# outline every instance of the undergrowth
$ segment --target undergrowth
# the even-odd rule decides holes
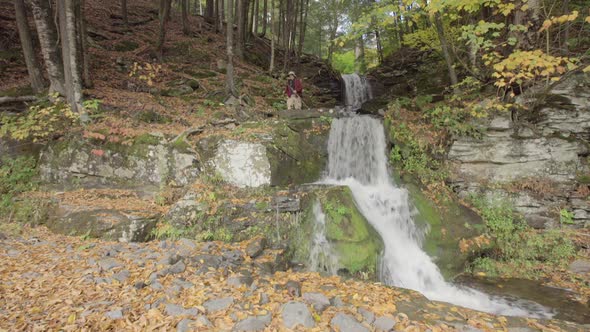
[[[479,211],[485,223],[487,241],[481,241],[469,248],[461,248],[472,251],[474,259],[468,268],[468,272],[493,276],[539,278],[546,269],[565,267],[576,253],[576,249],[573,243],[559,230],[552,230],[541,232],[531,228],[520,215],[516,214],[512,207],[509,203],[500,200],[492,201],[486,200],[480,197],[474,197],[472,201],[473,206]]]

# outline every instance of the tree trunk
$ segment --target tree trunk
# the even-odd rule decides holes
[[[262,26],[262,32],[261,36],[263,37],[266,36],[267,31],[268,11],[268,0],[264,0],[263,7]]]
[[[236,50],[235,54],[238,58],[243,59],[244,53],[245,30],[244,32],[245,25],[245,0],[237,0],[237,31]]]
[[[378,28],[376,28],[374,32],[375,34],[376,42],[378,57],[379,64],[383,63],[384,58],[383,53],[383,48],[381,40],[380,33]]]
[[[270,58],[269,73],[272,73],[274,71],[275,55],[275,50],[276,46],[275,45],[277,36],[276,35],[277,27],[278,23],[276,19],[275,6],[275,0],[271,0],[271,53]]]
[[[68,28],[66,3],[65,0],[57,1],[57,8],[59,24],[59,31],[61,47],[62,57],[62,63],[64,71],[64,88],[65,92],[64,96],[66,97],[69,104],[75,106],[73,99],[72,80],[72,72],[69,48],[69,41],[68,39],[69,35],[67,30]]]
[[[123,22],[125,26],[128,26],[128,15],[127,4],[127,0],[121,0],[121,14]]]
[[[282,67],[283,72],[285,72],[288,66],[288,62],[290,50],[291,35],[292,15],[292,10],[293,0],[286,0],[286,9],[284,14],[285,18],[283,37],[284,39],[283,69]]]
[[[35,93],[39,93],[43,91],[45,87],[41,67],[35,55],[31,34],[27,18],[24,0],[15,0],[15,8],[17,27],[27,69],[30,83],[32,88]]]
[[[215,4],[214,0],[206,0],[205,13],[205,15],[204,15],[208,22],[213,22],[215,18],[214,17],[214,8]]]
[[[252,31],[254,35],[258,35],[259,19],[259,0],[255,0],[254,8],[255,8],[253,19],[253,31]]]
[[[78,28],[80,25],[77,21],[82,17],[76,14],[81,12],[81,0],[65,0],[66,6],[67,37],[68,43],[69,56],[72,78],[71,76],[72,106],[72,110],[81,114],[85,112],[82,102],[83,98],[82,91],[82,77],[81,72],[82,64],[80,56],[81,52],[81,45],[79,45],[80,37]],[[86,121],[85,116],[81,119],[85,122]]]
[[[226,20],[226,24],[227,28],[226,33],[226,45],[227,55],[226,78],[226,93],[228,98],[233,96],[234,98],[238,96],[235,85],[234,79],[233,56],[233,4],[233,0],[228,0],[227,6],[229,10],[227,11]]]
[[[254,16],[255,8],[254,4],[255,4],[254,0],[248,0],[247,20],[246,33],[245,32],[246,41],[248,41],[253,33]]]
[[[188,0],[181,0],[181,17],[183,33],[185,35],[189,35],[190,33],[189,23],[188,18]]]
[[[218,28],[221,34],[222,33],[223,35],[224,31],[224,7],[224,0],[218,0],[218,7],[219,5],[218,12]]]
[[[299,40],[298,51],[299,57],[303,53],[303,49],[305,38],[306,31],[307,27],[307,20],[309,9],[309,0],[305,0],[305,5],[302,10],[301,24],[300,29]]]
[[[355,44],[355,72],[360,73],[364,73],[366,69],[365,59],[365,55],[364,40],[362,34],[357,40]]]
[[[223,0],[214,0],[213,22],[215,28],[215,32],[219,33],[220,31],[219,25],[220,27],[219,20],[220,15],[219,10],[220,6],[219,2]]]
[[[160,16],[160,22],[159,35],[157,45],[157,51],[160,63],[163,61],[163,52],[166,34],[167,26],[167,19],[166,19],[169,15],[171,7],[171,0],[160,0],[160,5],[162,9],[162,12]]]
[[[300,1],[296,0],[292,0],[294,1],[292,13],[292,18],[293,16],[291,29],[290,52],[292,53],[296,52],[297,48],[296,47],[297,26],[298,27],[300,11]]]
[[[455,71],[453,61],[451,55],[446,37],[444,33],[444,29],[443,25],[442,20],[439,13],[434,14],[434,21],[437,32],[441,46],[442,51],[445,61],[447,65],[449,77],[452,85],[456,85],[458,83],[458,79]]]
[[[60,50],[58,46],[57,28],[53,20],[53,13],[48,0],[31,0],[32,7],[42,52],[50,83],[49,92],[54,93],[56,92],[62,95],[65,95],[64,69]]]
[[[570,31],[570,27],[571,23],[567,22],[565,25],[562,37],[560,38],[564,41],[562,41],[562,54],[566,56],[569,52],[569,47],[568,42]],[[564,0],[563,7],[563,13],[567,14],[568,12],[569,14],[569,0]]]
[[[336,35],[338,24],[338,19],[337,15],[334,15],[334,17],[330,26],[330,37],[328,49],[328,63],[332,63],[332,59],[334,48],[334,42]]]
[[[80,9],[78,22],[79,24],[79,38],[78,42],[80,46],[80,54],[82,61],[82,75],[83,83],[84,87],[91,88],[93,85],[91,78],[90,71],[90,55],[88,51],[87,34],[87,25],[84,13],[85,0],[80,0]]]

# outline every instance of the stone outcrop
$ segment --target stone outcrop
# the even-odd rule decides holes
[[[384,95],[390,97],[425,95],[428,94],[434,95],[439,94],[443,91],[444,87],[449,85],[447,71],[441,57],[431,51],[425,51],[408,48],[402,48],[384,59],[383,63],[368,72],[367,76],[372,87],[374,96],[377,97]]]
[[[61,205],[53,219],[47,222],[46,226],[54,232],[66,235],[75,236],[87,236],[93,238],[99,238],[107,240],[123,242],[144,242],[149,240],[152,236],[152,231],[156,225],[159,215],[141,211],[92,208],[81,209],[73,206]]]
[[[574,214],[573,221],[579,226],[590,225],[590,206],[586,194],[589,170],[587,158],[590,152],[590,74],[577,73],[556,84],[547,94],[534,96],[539,106],[517,125],[511,119],[510,114],[498,114],[482,124],[483,132],[481,139],[462,137],[456,139],[449,150],[448,157],[455,167],[455,174],[453,184],[461,195],[472,193],[483,193],[491,199],[498,196],[509,199],[514,205],[517,211],[523,213],[531,226],[541,228],[555,226],[559,221],[558,214],[561,208],[565,208]],[[536,190],[522,190],[533,186],[537,186]]]
[[[191,183],[200,172],[197,154],[186,149],[179,149],[170,144],[161,144],[156,136],[148,143],[137,142],[130,146],[115,144],[96,147],[86,141],[71,140],[58,142],[49,146],[42,152],[39,164],[41,178],[46,182],[60,184],[71,183],[89,185],[96,184],[107,185],[131,183],[151,184],[156,186],[173,182],[178,185],[185,185]]]
[[[348,187],[337,186],[333,187],[316,188],[308,194],[305,203],[306,207],[300,225],[295,226],[290,237],[290,249],[294,263],[309,264],[313,237],[317,236],[316,221],[316,215],[313,207],[318,202],[325,217],[325,237],[328,242],[333,253],[337,258],[337,265],[336,269],[339,273],[350,274],[365,273],[370,277],[374,277],[377,270],[377,264],[383,248],[382,239],[356,207],[352,193]]]
[[[212,166],[214,172],[218,174],[226,181],[238,187],[282,186],[295,185],[313,182],[319,179],[327,161],[327,143],[329,128],[329,119],[316,112],[305,118],[278,120],[271,124],[272,128],[269,134],[262,134],[239,139],[228,139],[217,136],[211,136],[201,139],[198,144],[200,154],[203,158],[205,163]],[[244,129],[250,124],[243,124]]]

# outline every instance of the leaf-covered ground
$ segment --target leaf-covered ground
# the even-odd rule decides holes
[[[198,243],[188,240],[154,242],[141,244],[126,244],[55,235],[43,228],[23,229],[22,235],[0,235],[0,330],[15,331],[80,331],[103,330],[166,331],[170,330],[227,331],[256,326],[269,331],[288,330],[287,325],[300,321],[309,327],[289,325],[296,330],[326,331],[342,329],[342,321],[370,331],[386,323],[394,323],[394,331],[441,331],[474,328],[486,331],[505,330],[510,327],[549,331],[567,330],[582,331],[583,327],[563,322],[499,317],[441,303],[430,302],[417,293],[364,282],[291,271],[271,273],[281,258],[280,251],[267,249],[262,252],[257,246],[246,242],[232,245],[215,242]],[[289,312],[289,304],[304,306],[303,314]]]

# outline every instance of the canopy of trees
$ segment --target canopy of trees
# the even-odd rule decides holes
[[[271,49],[268,71],[285,71],[300,60],[304,52],[326,60],[341,72],[364,72],[404,46],[437,52],[446,63],[450,81],[456,85],[465,77],[495,84],[499,90],[512,94],[539,81],[549,82],[588,60],[590,41],[590,15],[587,0],[414,0],[195,0],[158,0],[153,3],[159,15],[159,33],[153,47],[161,62],[165,51],[167,23],[175,10],[181,14],[183,33],[187,35],[209,29],[226,35],[227,57],[227,93],[234,96],[239,94],[233,81],[233,57],[244,59],[254,38],[268,42]],[[15,8],[20,38],[32,87],[37,93],[45,90],[65,96],[75,112],[83,112],[82,88],[91,85],[86,48],[86,26],[84,18],[84,0],[15,0]],[[129,22],[128,1],[120,0],[122,24],[133,30],[133,23]],[[32,35],[38,36],[43,63],[36,60]],[[190,15],[199,15],[204,18],[198,26],[190,26]],[[30,30],[27,17],[34,17],[35,35]]]

